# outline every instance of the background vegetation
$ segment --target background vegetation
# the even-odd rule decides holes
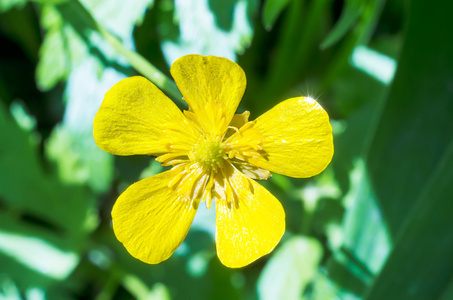
[[[205,0],[0,0],[0,299],[412,299],[453,299],[453,77],[452,2],[361,0],[229,0],[225,1]],[[310,179],[292,179],[276,175],[262,183],[283,203],[287,216],[287,232],[273,253],[242,269],[229,269],[221,265],[215,254],[214,235],[214,211],[201,208],[186,240],[169,260],[158,265],[147,265],[130,257],[113,235],[110,212],[115,199],[131,183],[161,171],[161,166],[148,156],[115,157],[97,148],[92,137],[92,120],[107,90],[124,77],[141,73],[159,86],[182,107],[179,94],[169,76],[169,66],[177,57],[191,53],[223,56],[238,62],[246,72],[249,87],[239,110],[251,110],[253,119],[280,101],[293,96],[308,95],[317,98],[330,115],[335,137],[335,154],[332,163],[322,174]]]

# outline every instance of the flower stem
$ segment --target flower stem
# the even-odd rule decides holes
[[[182,96],[175,83],[136,51],[126,48],[117,37],[102,26],[91,14],[82,3],[77,0],[71,0],[58,5],[59,8],[68,19],[77,15],[76,20],[73,20],[71,25],[77,30],[82,31],[78,33],[82,35],[87,31],[79,29],[90,29],[99,32],[106,42],[112,46],[118,54],[124,56],[132,67],[137,71],[146,77],[180,105],[184,106],[188,105],[182,100]]]

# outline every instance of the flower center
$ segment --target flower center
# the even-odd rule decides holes
[[[222,166],[223,162],[226,157],[225,150],[224,152],[224,147],[220,141],[212,139],[204,139],[195,145],[193,152],[191,152],[190,159],[197,162],[205,169],[209,171],[214,170],[221,166]]]

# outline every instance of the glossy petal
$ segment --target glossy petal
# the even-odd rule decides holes
[[[333,155],[333,143],[332,130],[327,113],[316,101],[310,98],[292,98],[282,102],[239,130],[240,134],[236,133],[229,138],[228,143],[232,149],[237,149],[238,153],[244,153],[247,146],[255,142],[255,149],[248,149],[250,153],[244,155],[249,163],[258,167],[274,172],[293,177],[302,178],[314,176],[324,170],[331,160]]]
[[[223,199],[218,199],[216,203],[216,237],[217,253],[219,258],[224,265],[233,268],[242,267],[271,252],[280,240],[285,230],[285,213],[280,203],[273,195],[260,185],[254,181],[246,177],[230,165],[226,165],[225,172],[227,174],[235,195],[236,199],[233,203],[229,203]]]
[[[153,84],[143,77],[136,76],[124,79],[112,87],[106,94],[103,102],[95,117],[93,127],[95,141],[100,148],[110,153],[117,155],[150,154],[155,154],[169,152],[170,148],[177,144],[180,148],[191,143],[194,138],[195,134],[191,127],[189,122],[176,105],[169,99]]]
[[[225,58],[212,56],[188,55],[180,58],[173,63],[170,71],[177,85],[198,121],[205,131],[214,135],[222,135],[230,122],[244,93],[246,86],[246,78],[244,73],[240,66]]]
[[[196,212],[193,206],[190,202],[178,197],[178,193],[169,187],[172,180],[179,174],[179,170],[170,170],[140,181],[132,185],[119,197],[114,206],[112,211],[113,227],[116,237],[125,247],[130,254],[141,261],[152,264],[158,263],[169,258],[181,243],[187,234]]]

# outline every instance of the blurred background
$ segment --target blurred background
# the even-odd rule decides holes
[[[79,0],[0,0],[0,299],[363,299],[453,299],[453,77],[452,2],[361,0]],[[216,257],[214,239],[215,209],[207,210],[202,204],[187,238],[170,259],[158,265],[147,265],[131,257],[113,235],[110,212],[118,195],[134,182],[162,171],[161,165],[148,156],[115,157],[99,149],[92,138],[92,121],[106,91],[124,77],[140,74],[154,82],[183,109],[184,104],[169,74],[169,67],[178,57],[192,53],[222,56],[240,63],[247,76],[248,86],[239,111],[251,110],[251,120],[288,97],[307,96],[315,97],[329,113],[334,134],[335,154],[331,165],[320,175],[307,179],[294,179],[277,175],[261,183],[281,201],[287,214],[287,230],[281,242],[272,253],[242,269],[228,269]]]

